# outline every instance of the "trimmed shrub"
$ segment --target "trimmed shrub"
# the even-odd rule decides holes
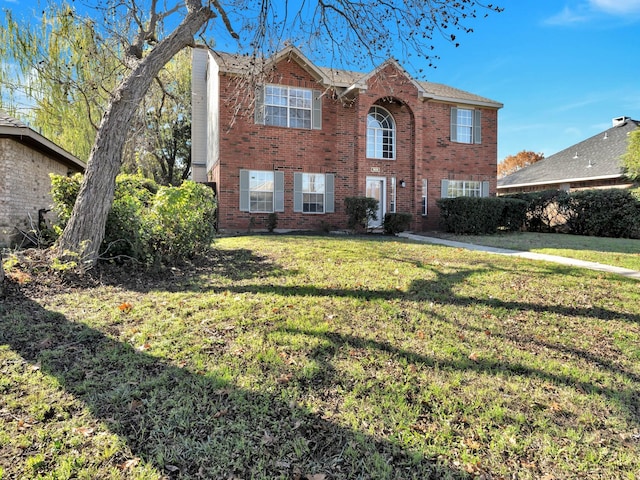
[[[384,233],[387,234],[394,235],[407,230],[413,218],[411,214],[407,213],[386,213],[384,218],[383,225]]]
[[[622,238],[640,238],[640,201],[631,190],[613,189],[604,190],[586,190],[573,192],[562,202],[561,207],[567,214],[567,226],[572,234]]]
[[[348,216],[348,228],[360,228],[367,229],[369,221],[377,219],[378,200],[370,197],[347,197],[345,200],[345,205]]]
[[[523,222],[526,209],[526,202],[500,197],[455,197],[436,200],[440,210],[441,223],[445,231],[458,234],[491,234],[501,230],[518,230]]]
[[[525,201],[527,205],[527,212],[524,222],[524,226],[527,231],[534,232],[555,232],[566,223],[566,212],[564,208],[568,193],[564,191],[556,190],[544,190],[546,191],[519,193],[513,194],[500,198],[511,198]]]

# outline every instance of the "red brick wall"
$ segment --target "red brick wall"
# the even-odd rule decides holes
[[[221,101],[220,122],[220,161],[209,174],[210,180],[217,182],[219,195],[219,227],[224,230],[247,230],[251,216],[255,221],[255,228],[264,228],[267,215],[239,211],[239,170],[244,169],[285,171],[285,212],[278,212],[278,228],[305,229],[346,228],[347,219],[344,209],[344,197],[364,195],[366,176],[397,177],[397,212],[411,212],[415,219],[413,230],[437,228],[438,213],[435,202],[440,196],[440,179],[490,180],[491,194],[495,194],[497,143],[497,111],[489,109],[482,110],[482,145],[455,144],[449,141],[450,109],[452,105],[419,99],[416,87],[405,75],[389,65],[369,80],[368,88],[347,102],[335,98],[332,91],[326,91],[323,99],[322,130],[308,130],[256,125],[253,119],[253,96],[239,89],[237,77],[221,75],[220,82]],[[293,175],[295,171],[310,173],[335,173],[335,214],[302,214],[293,212]],[[390,111],[397,122],[396,160],[366,159],[366,121],[368,111],[375,103]],[[310,74],[294,61],[282,60],[269,82],[324,91]],[[421,178],[427,178],[429,185],[429,216],[421,218]],[[399,180],[405,180],[407,188],[400,188]],[[248,112],[238,116],[238,111]]]

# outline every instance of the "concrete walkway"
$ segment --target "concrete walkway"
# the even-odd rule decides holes
[[[634,270],[592,262],[552,255],[530,252],[513,250],[473,244],[407,233],[399,233],[400,237],[411,239],[416,241],[447,246],[502,255],[519,257],[523,258],[553,262],[565,265],[572,266],[613,273],[638,280],[640,280],[640,272]]]

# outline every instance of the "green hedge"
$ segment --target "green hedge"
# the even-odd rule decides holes
[[[558,190],[545,190],[545,191],[521,193],[512,194],[501,198],[510,198],[525,201],[527,206],[527,211],[524,223],[524,227],[526,231],[535,232],[554,232],[565,224],[566,220],[565,203],[569,195],[567,192]]]
[[[440,210],[440,215],[442,226],[445,231],[460,234],[491,234],[503,230],[519,230],[524,222],[526,210],[526,202],[519,200],[500,197],[456,197],[436,200]]]
[[[588,190],[572,192],[560,202],[560,207],[566,214],[568,231],[573,234],[605,237],[628,238],[640,238],[640,201],[632,190],[612,189],[605,190]]]

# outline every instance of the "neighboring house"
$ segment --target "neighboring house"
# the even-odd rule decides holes
[[[0,245],[6,246],[15,242],[20,243],[23,239],[22,231],[27,232],[38,225],[44,214],[52,208],[52,200],[50,194],[51,183],[49,173],[65,175],[84,171],[84,163],[23,123],[0,110]]]
[[[535,163],[521,169],[498,180],[498,195],[504,195],[518,192],[539,191],[554,189],[569,191],[598,188],[629,188],[634,184],[624,176],[621,158],[628,148],[628,134],[640,126],[640,122],[627,117],[617,117],[612,120],[612,127],[596,135]]]
[[[269,213],[276,212],[278,229],[320,229],[346,228],[345,197],[366,196],[379,199],[378,219],[369,226],[379,227],[386,212],[412,213],[412,230],[437,228],[439,216],[436,200],[441,197],[463,195],[484,196],[495,195],[497,155],[497,116],[501,103],[440,84],[416,81],[394,60],[388,60],[367,74],[316,66],[295,47],[289,46],[259,65],[250,57],[217,52],[204,48],[194,48],[192,70],[192,167],[194,180],[215,183],[219,203],[218,225],[221,230],[242,230],[252,227],[263,229]]]

